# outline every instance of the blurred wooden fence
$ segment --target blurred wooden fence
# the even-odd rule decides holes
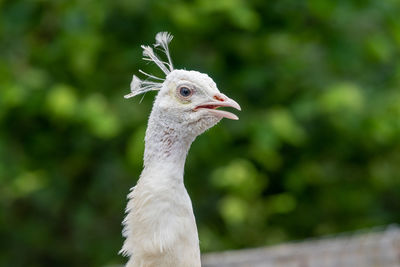
[[[385,228],[375,229],[367,231],[362,231],[330,237],[280,245],[270,247],[240,250],[206,254],[202,256],[202,266],[205,267],[309,267],[400,267],[400,228],[394,224]]]

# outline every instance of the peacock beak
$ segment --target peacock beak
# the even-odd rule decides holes
[[[226,118],[234,120],[239,120],[238,116],[230,112],[223,110],[219,110],[216,108],[225,107],[231,107],[236,109],[240,111],[241,109],[240,105],[235,101],[222,94],[218,94],[213,97],[216,100],[204,103],[200,105],[196,106],[195,111],[201,109],[207,109],[208,112],[212,113],[212,114],[222,118]]]
[[[240,111],[241,111],[241,108],[239,104],[235,101],[233,99],[227,98],[226,103],[227,103],[226,107],[231,107],[236,109]]]

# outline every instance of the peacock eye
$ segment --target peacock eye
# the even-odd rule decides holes
[[[182,97],[187,98],[191,96],[193,92],[192,91],[191,89],[185,86],[183,86],[179,88],[179,92]]]

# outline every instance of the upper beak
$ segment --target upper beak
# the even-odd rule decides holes
[[[212,101],[203,103],[195,108],[195,110],[202,109],[206,109],[211,113],[219,117],[222,117],[230,119],[236,120],[240,119],[234,114],[223,110],[219,110],[216,108],[223,107],[231,107],[236,109],[240,111],[241,109],[240,105],[235,101],[234,100],[229,98],[222,94],[218,94],[220,95],[214,97],[215,101]]]

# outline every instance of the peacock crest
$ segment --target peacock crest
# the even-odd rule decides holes
[[[167,75],[174,70],[168,46],[171,41],[173,37],[170,33],[166,32],[158,32],[155,38],[156,42],[153,46],[154,47],[142,45],[143,53],[143,59],[147,61],[153,62]],[[140,79],[134,74],[130,86],[131,93],[124,96],[126,98],[130,98],[143,93],[150,91],[157,91],[161,89],[164,79],[155,76],[147,73],[139,69],[139,72],[148,77],[143,80]],[[167,57],[167,62],[160,59],[160,57],[155,53],[154,49],[161,50]]]

